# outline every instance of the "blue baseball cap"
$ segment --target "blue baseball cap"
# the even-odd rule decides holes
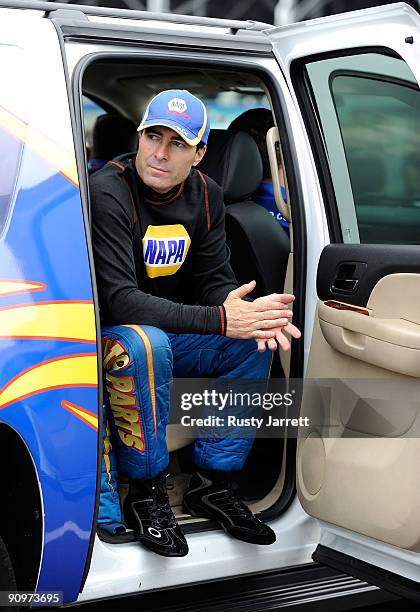
[[[187,144],[194,146],[201,142],[207,143],[210,126],[205,105],[201,100],[186,90],[165,90],[156,95],[149,103],[145,110],[140,124],[137,131],[140,131],[146,128],[156,126],[165,126],[171,128],[180,135]]]

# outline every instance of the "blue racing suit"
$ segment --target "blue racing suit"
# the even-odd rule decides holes
[[[123,325],[103,328],[104,362],[106,380],[113,420],[117,434],[116,443],[120,474],[132,479],[151,479],[167,468],[169,459],[166,441],[166,428],[169,418],[169,396],[172,377],[199,378],[211,377],[242,378],[264,380],[268,378],[272,352],[259,353],[255,340],[238,340],[216,335],[176,334],[163,332],[155,326]],[[252,438],[227,437],[222,439],[200,439],[196,441],[193,453],[194,462],[198,468],[228,471],[241,470],[252,444]]]
[[[98,521],[101,527],[112,534],[124,533],[125,529],[122,520],[118,487],[116,456],[113,450],[111,435],[111,422],[109,416],[109,402],[106,391],[104,390],[103,416],[102,431],[102,448],[101,471],[101,484],[98,515]]]
[[[271,180],[263,180],[260,185],[258,190],[254,197],[255,202],[267,209],[277,220],[288,236],[289,236],[289,222],[283,217],[279,211],[275,200],[273,184]],[[284,187],[281,187],[281,191],[283,200],[286,204],[286,191]]]
[[[254,340],[238,340],[218,335],[207,335],[166,333],[156,327],[145,325],[121,325],[102,328],[103,361],[114,430],[114,441],[118,458],[118,470],[120,475],[133,479],[150,479],[162,472],[168,465],[169,457],[166,441],[166,428],[169,418],[169,397],[172,377],[201,378],[205,377],[259,380],[267,380],[271,363],[271,351],[260,353]],[[226,471],[236,471],[241,469],[251,449],[253,436],[231,437],[226,429],[226,436],[196,438],[193,451],[193,460],[197,468]],[[118,523],[121,519],[116,503],[114,517],[112,506],[108,505],[99,515],[98,522]]]

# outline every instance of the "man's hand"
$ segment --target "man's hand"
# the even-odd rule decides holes
[[[266,350],[266,346],[273,351],[278,349],[277,341],[283,351],[288,351],[291,347],[290,342],[284,334],[285,331],[291,336],[298,340],[301,336],[301,333],[298,328],[289,322],[287,325],[270,330],[273,334],[273,337],[269,339],[262,339],[256,338],[257,345],[260,352],[264,352]]]
[[[266,351],[266,347],[273,351],[278,349],[278,344],[283,351],[289,351],[291,347],[290,342],[283,332],[285,332],[296,339],[301,338],[301,333],[298,328],[288,321],[286,324],[270,330],[272,337],[268,339],[255,338],[260,352]],[[262,307],[266,306],[271,307],[274,303],[287,305],[294,301],[294,296],[290,294],[271,294],[271,295],[260,297],[253,302]]]
[[[294,296],[289,294],[273,294],[259,298],[252,302],[248,302],[242,299],[255,288],[255,281],[252,281],[230,292],[224,303],[227,321],[226,335],[231,338],[246,339],[253,338],[263,343],[258,345],[259,350],[265,350],[265,340],[269,341],[268,347],[272,350],[277,349],[276,338],[284,346],[290,345],[281,332],[284,327],[288,327],[289,333],[294,335],[296,329],[289,321],[293,314],[287,305],[294,301]],[[290,331],[292,327],[294,333]],[[275,344],[275,348],[271,348]]]

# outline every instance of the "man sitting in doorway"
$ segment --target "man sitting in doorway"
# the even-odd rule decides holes
[[[250,301],[244,299],[256,286],[253,280],[239,288],[229,262],[229,254],[225,241],[223,195],[217,184],[194,168],[204,156],[210,127],[204,103],[186,90],[168,90],[155,96],[145,110],[139,128],[139,144],[137,154],[112,161],[91,177],[92,236],[102,327],[104,366],[109,393],[119,473],[129,479],[129,491],[124,503],[125,523],[134,529],[137,538],[144,546],[163,556],[184,556],[188,551],[187,542],[173,515],[166,492],[165,473],[169,460],[166,437],[169,409],[169,389],[173,377],[211,377],[268,379],[272,350],[291,348],[285,332],[298,339],[300,331],[290,323],[292,295],[273,294]],[[217,520],[232,537],[258,544],[270,544],[276,540],[272,529],[257,519],[240,499],[231,478],[232,472],[241,470],[252,445],[252,438],[226,437],[196,439],[192,456],[196,469],[184,496],[184,508],[188,513]],[[119,510],[117,500],[114,507],[117,519]]]

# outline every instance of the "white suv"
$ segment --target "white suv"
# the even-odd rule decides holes
[[[202,610],[217,604],[236,608],[268,605],[274,592],[277,605],[295,605],[333,598],[337,609],[385,599],[375,584],[405,596],[420,599],[420,411],[418,387],[420,372],[420,17],[403,2],[278,28],[260,23],[190,17],[23,0],[0,0],[0,451],[3,495],[0,511],[0,591],[34,591],[33,603],[51,604],[79,602],[134,594],[181,608],[184,593]],[[295,293],[294,322],[304,333],[301,341],[294,342],[291,355],[281,354],[272,375],[295,393],[294,406],[306,420],[296,436],[291,428],[279,428],[274,436],[257,440],[242,477],[244,498],[278,534],[276,544],[258,547],[228,538],[215,524],[183,515],[179,504],[188,473],[188,440],[176,425],[168,432],[174,486],[170,498],[191,550],[185,558],[165,559],[140,548],[130,535],[108,536],[96,529],[101,443],[102,370],[97,296],[90,240],[88,162],[99,157],[94,140],[98,114],[137,123],[143,107],[154,93],[168,88],[186,88],[206,100],[213,126],[222,132],[244,109],[262,107],[272,110],[274,126],[267,138],[278,209],[289,224],[290,240],[267,237],[283,228],[257,221],[248,197],[226,203],[227,231],[238,278],[254,269],[268,288]],[[276,168],[282,163],[288,203],[281,199]],[[107,158],[126,153],[133,141],[126,139]],[[240,185],[246,166],[235,165],[235,178]]]

